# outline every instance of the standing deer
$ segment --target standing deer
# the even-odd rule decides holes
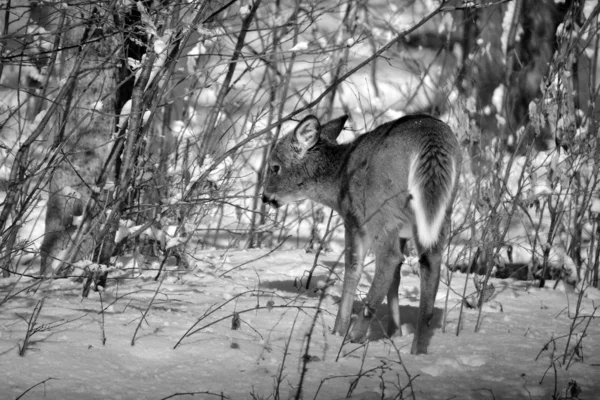
[[[448,126],[436,118],[424,115],[413,115],[386,123],[350,143],[336,144],[336,138],[343,128],[347,115],[322,125],[315,116],[306,116],[293,131],[276,143],[270,155],[263,196],[263,201],[275,207],[300,199],[307,198],[332,208],[343,218],[345,226],[345,272],[342,297],[333,332],[344,336],[350,327],[354,297],[361,275],[367,250],[372,249],[376,257],[376,269],[373,283],[347,336],[354,342],[366,341],[371,320],[386,293],[389,309],[388,336],[401,335],[398,290],[400,279],[400,267],[404,259],[403,248],[410,235],[414,239],[420,258],[421,293],[417,326],[411,350],[412,354],[426,353],[430,337],[429,328],[433,315],[435,298],[438,289],[442,254],[449,228],[451,209],[456,190],[461,159],[458,141]]]

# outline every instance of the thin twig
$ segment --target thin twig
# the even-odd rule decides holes
[[[152,298],[144,312],[136,328],[133,336],[131,342],[131,346],[135,346],[135,340],[137,333],[146,317],[161,287],[167,274],[163,274],[161,279],[156,289]]]
[[[268,252],[262,255],[257,258],[247,261],[228,270],[220,274],[219,277],[222,277],[232,271],[242,267],[243,266],[268,256],[274,252],[285,243],[285,241],[291,237],[291,235],[289,235],[283,239],[277,246]]]
[[[283,357],[276,381],[276,385],[275,389],[274,398],[276,400],[280,400],[280,386],[283,379],[283,374],[285,363],[289,350],[289,346],[291,342],[292,336],[300,311],[298,309],[295,317],[287,339],[284,346]]]
[[[100,306],[101,310],[100,309],[101,319],[101,325],[102,345],[104,346],[106,343],[105,321],[105,316],[103,302],[102,291],[99,291]]]
[[[36,327],[38,318],[44,303],[45,298],[43,298],[37,302],[31,315],[29,320],[25,338],[22,345],[19,350],[19,354],[22,358],[24,356],[28,346],[31,338],[37,331]]]
[[[314,258],[313,265],[308,275],[305,287],[306,289],[310,289],[310,283],[318,262],[318,259],[324,247],[324,244],[328,235],[330,235],[333,231],[329,229],[334,213],[331,209],[326,228],[326,230],[320,243]]]
[[[222,392],[220,393],[216,393],[208,391],[200,391],[196,392],[178,392],[163,398],[160,400],[165,400],[175,398],[175,397],[186,396],[205,395],[213,396],[217,397],[222,400],[228,400],[231,398],[227,396],[225,396]]]
[[[243,314],[249,312],[266,309],[270,311],[270,310],[278,308],[295,308],[300,310],[309,309],[318,309],[317,306],[293,305],[268,305],[266,306],[254,307],[235,312],[235,314]],[[232,313],[227,315],[212,322],[208,323],[193,331],[189,333],[184,335],[180,340],[174,347],[175,349],[185,337],[188,337],[222,321],[231,319],[235,315]]]
[[[24,392],[15,398],[17,400],[21,399],[24,395],[36,387],[45,383],[51,380],[57,380],[58,378],[49,377],[42,381],[37,383],[34,385],[30,387]]]

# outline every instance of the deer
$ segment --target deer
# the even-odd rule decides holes
[[[340,304],[332,333],[346,337],[353,342],[362,343],[369,339],[371,321],[386,295],[389,311],[387,335],[393,337],[402,335],[398,293],[400,281],[400,268],[404,260],[404,252],[407,241],[412,238],[419,255],[420,289],[419,312],[411,350],[411,354],[426,354],[432,334],[430,328],[434,313],[434,303],[439,284],[442,255],[449,231],[452,207],[456,194],[461,162],[459,143],[447,124],[429,115],[411,115],[383,124],[348,143],[339,144],[335,141],[343,129],[348,116],[343,116],[323,124],[314,115],[308,115],[297,124],[295,129],[275,143],[269,155],[262,195],[262,201],[276,208],[294,201],[309,199],[329,207],[338,213],[344,221],[345,235],[345,267]],[[362,310],[353,316],[354,300],[368,250],[375,254],[375,272],[371,286],[362,303]]]

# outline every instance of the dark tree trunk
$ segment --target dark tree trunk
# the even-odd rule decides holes
[[[543,149],[552,138],[548,128],[538,134],[528,127],[528,112],[530,103],[541,97],[541,85],[548,72],[549,66],[558,47],[556,33],[557,27],[564,21],[569,9],[578,1],[570,0],[560,3],[553,0],[515,0],[510,26],[504,21],[509,5],[504,5],[466,11],[463,18],[464,26],[463,34],[464,60],[462,72],[459,78],[459,87],[466,97],[475,96],[477,103],[477,113],[471,116],[479,123],[481,131],[480,146],[487,147],[494,138],[500,137],[508,150],[523,151],[526,147],[516,149],[516,134],[520,128],[525,127],[525,141],[527,145],[533,144]],[[499,96],[494,99],[494,92],[504,84],[503,101],[497,102]],[[507,43],[502,43],[503,34]]]

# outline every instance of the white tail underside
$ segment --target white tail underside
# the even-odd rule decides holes
[[[451,182],[446,188],[440,188],[440,192],[435,194],[441,197],[438,208],[435,211],[432,221],[427,218],[427,214],[424,202],[422,185],[419,179],[416,175],[417,163],[419,155],[415,155],[412,160],[410,166],[408,180],[409,193],[412,195],[412,205],[415,216],[415,221],[417,228],[418,240],[424,247],[429,248],[435,245],[439,240],[442,226],[444,222],[445,215],[455,182],[454,163],[452,163]]]

